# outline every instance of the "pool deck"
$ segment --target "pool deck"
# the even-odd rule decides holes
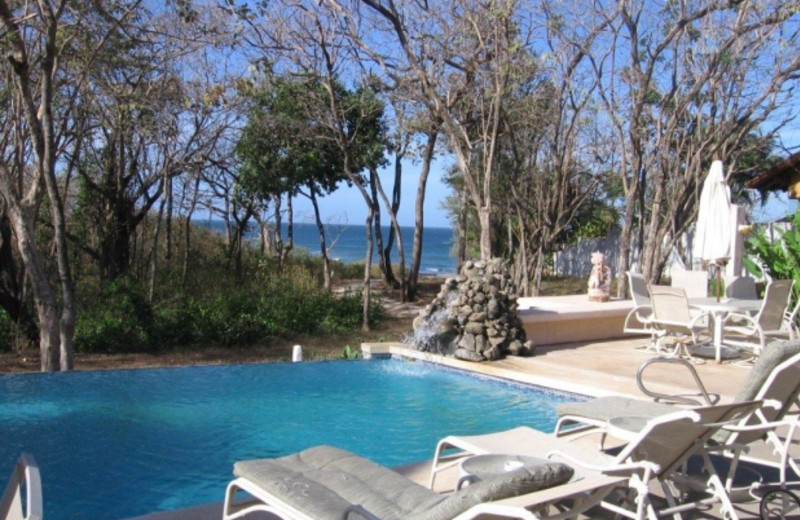
[[[491,363],[473,363],[408,351],[400,344],[376,343],[362,345],[362,349],[371,354],[388,353],[404,354],[409,357],[434,361],[482,374],[535,384],[591,396],[610,395],[626,395],[642,397],[634,378],[637,368],[651,356],[634,349],[646,342],[643,337],[564,344],[536,348],[536,356],[525,358],[512,357]],[[747,376],[749,369],[728,363],[718,364],[711,361],[695,367],[710,392],[719,393],[724,401],[732,399]],[[216,520],[221,519],[221,503],[143,516],[131,520]],[[690,378],[681,378],[668,368],[657,367],[648,372],[648,379],[655,390],[671,393],[680,392],[687,393],[692,387]],[[396,470],[421,483],[425,483],[428,475],[429,461],[421,461]],[[756,501],[737,505],[739,518],[758,518]],[[714,509],[692,515],[686,513],[683,518],[722,518]],[[452,489],[452,482],[440,477],[438,487]],[[275,518],[266,514],[247,516],[248,520]],[[220,488],[220,501],[225,491]],[[594,515],[584,518],[599,518]]]

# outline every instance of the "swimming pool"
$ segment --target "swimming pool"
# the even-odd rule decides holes
[[[7,478],[21,450],[33,453],[42,471],[45,510],[48,520],[109,520],[221,501],[235,460],[279,456],[323,443],[349,449],[385,465],[394,466],[431,458],[436,441],[449,433],[473,434],[525,424],[552,432],[555,422],[554,406],[575,396],[484,379],[418,362],[376,360],[265,364],[0,376],[0,480]]]

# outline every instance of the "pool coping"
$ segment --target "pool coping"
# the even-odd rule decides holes
[[[608,395],[615,395],[618,393],[594,386],[580,384],[562,379],[549,377],[539,374],[521,371],[515,367],[506,367],[500,366],[496,363],[484,363],[461,360],[453,357],[429,352],[423,352],[409,347],[403,343],[395,342],[383,342],[379,343],[361,343],[362,356],[366,359],[384,356],[395,356],[407,359],[418,360],[461,370],[472,373],[530,385],[534,385],[556,391],[560,391],[587,397],[596,397]]]

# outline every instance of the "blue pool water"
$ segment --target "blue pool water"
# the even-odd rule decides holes
[[[386,465],[395,466],[430,458],[437,440],[448,434],[475,434],[525,424],[551,432],[555,423],[554,405],[572,398],[567,395],[479,378],[425,364],[392,360],[265,364],[0,376],[0,479],[9,475],[19,453],[26,450],[36,457],[42,472],[46,519],[51,520],[114,520],[164,510],[221,501],[235,460],[279,456],[325,442],[348,449]]]

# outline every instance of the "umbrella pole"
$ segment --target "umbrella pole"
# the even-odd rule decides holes
[[[720,272],[721,268],[719,264],[716,267],[716,281],[715,285],[716,299],[717,303],[719,303],[721,298],[721,292],[720,288],[721,282],[721,274]]]

